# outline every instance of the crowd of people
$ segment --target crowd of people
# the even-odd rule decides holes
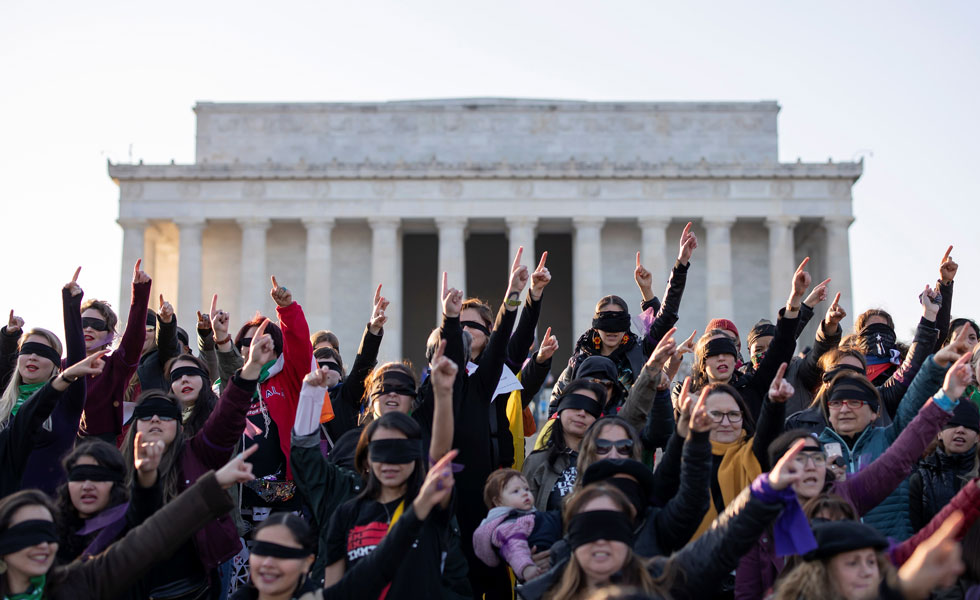
[[[754,599],[980,598],[980,479],[978,475],[980,328],[971,318],[951,318],[956,265],[948,249],[939,264],[939,279],[918,296],[923,314],[908,345],[900,339],[891,315],[878,308],[857,314],[853,332],[842,331],[847,312],[830,279],[813,285],[805,258],[786,285],[788,302],[776,315],[761,314],[744,339],[729,315],[720,315],[682,341],[676,327],[698,243],[688,223],[661,299],[637,253],[638,319],[619,295],[599,297],[591,325],[564,356],[547,323],[547,251],[531,271],[518,250],[497,306],[465,295],[442,274],[442,321],[426,340],[426,365],[377,361],[391,307],[379,284],[353,363],[345,364],[336,334],[312,329],[291,291],[271,277],[276,314],[233,319],[216,297],[181,329],[172,305],[161,295],[150,301],[151,278],[135,263],[130,307],[125,325],[107,302],[84,297],[78,270],[62,290],[64,335],[26,324],[13,309],[0,334],[0,590],[4,600],[90,598],[317,600],[337,598]],[[548,420],[535,422],[531,402],[547,403]],[[809,321],[822,312],[814,340],[801,339]]]

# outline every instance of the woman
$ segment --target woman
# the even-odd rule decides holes
[[[327,564],[324,582],[326,586],[334,585],[363,558],[374,550],[381,538],[400,518],[404,511],[419,495],[427,470],[422,441],[422,430],[414,420],[399,412],[391,412],[370,423],[362,433],[355,456],[357,471],[365,474],[365,487],[357,497],[341,505],[331,518],[327,541]],[[442,559],[451,516],[447,495],[431,521],[424,525],[416,546],[402,558],[386,598],[421,597],[434,597],[442,594]]]
[[[68,390],[73,390],[77,393],[84,393],[80,389],[85,383],[77,381],[83,377],[100,374],[105,367],[104,350],[84,358],[80,361],[64,370],[37,390],[8,421],[7,426],[0,430],[0,499],[22,488],[22,480],[33,446],[31,441]]]
[[[825,444],[803,430],[790,431],[778,437],[769,447],[770,461],[777,461],[799,440],[803,440],[804,446],[797,456],[801,459],[802,480],[793,487],[801,506],[816,498],[829,496],[842,499],[858,519],[873,509],[899,487],[911,471],[915,462],[951,415],[951,405],[940,400],[928,401],[912,422],[884,454],[857,473],[852,473],[843,481],[837,481],[829,471]],[[736,578],[736,599],[749,599],[762,597],[772,586],[786,565],[785,558],[777,555],[772,533],[768,532],[740,562]],[[968,376],[968,367],[964,359],[960,366],[948,372],[943,392],[951,397],[964,386],[963,378]],[[910,392],[931,395],[933,390],[914,386]]]
[[[251,466],[243,461],[249,453],[240,455],[216,472],[208,472],[178,498],[102,553],[88,561],[74,561],[67,565],[53,566],[59,545],[54,519],[57,509],[45,494],[36,490],[24,490],[0,501],[0,594],[6,598],[43,598],[47,600],[93,600],[116,597],[130,589],[146,570],[162,556],[170,555],[196,530],[231,509],[233,503],[223,490],[252,477]]]
[[[602,385],[585,379],[576,379],[569,383],[559,399],[556,418],[553,422],[550,436],[545,448],[531,453],[524,462],[523,473],[529,483],[535,499],[535,507],[539,510],[560,510],[563,497],[573,491],[578,472],[576,466],[581,442],[590,426],[601,416],[601,403],[605,400],[606,390]]]
[[[69,387],[52,412],[50,417],[31,439],[31,451],[23,476],[22,487],[35,487],[52,494],[65,479],[65,473],[61,466],[61,459],[70,450],[75,439],[86,398],[84,382]],[[0,422],[6,422],[14,410],[19,408],[29,395],[46,381],[55,378],[62,368],[61,343],[52,332],[37,328],[21,336],[16,346],[17,354],[8,386],[0,401]],[[67,348],[66,364],[70,365],[81,361],[86,355],[82,331],[80,307],[84,293],[77,283],[80,267],[70,282],[62,288],[63,315]],[[4,331],[19,333],[21,324],[19,318],[13,316]],[[0,364],[8,364],[6,359],[0,359]],[[8,338],[2,334],[5,347]]]
[[[640,588],[647,596],[657,598],[711,598],[717,593],[719,584],[765,527],[779,516],[785,505],[778,494],[800,478],[793,455],[777,463],[771,473],[759,477],[749,490],[744,490],[709,533],[690,543],[669,558],[660,557],[648,562],[641,560],[633,550],[633,506],[618,489],[602,484],[588,486],[570,500],[564,511],[567,537],[573,550],[569,562],[557,566],[542,576],[517,588],[518,595],[526,600],[536,600],[541,597],[565,600],[583,598],[613,583]]]
[[[252,584],[239,588],[231,600],[330,600],[344,598],[374,598],[380,594],[397,572],[400,558],[411,551],[410,547],[435,507],[452,493],[453,479],[450,462],[456,452],[450,452],[430,470],[417,496],[379,543],[374,551],[361,559],[362,567],[345,576],[337,584],[325,589],[317,585],[307,574],[313,562],[317,543],[316,534],[302,518],[292,513],[275,513],[255,530],[249,560]]]
[[[813,530],[817,543],[816,549],[806,554],[803,563],[792,570],[777,586],[775,596],[776,600],[870,600],[878,598],[926,599],[935,588],[953,583],[963,568],[958,545],[951,540],[951,534],[958,525],[958,517],[947,521],[935,535],[920,545],[912,559],[897,572],[885,552],[889,544],[887,539],[872,527],[856,521],[830,521],[813,524]]]
[[[630,330],[631,321],[627,304],[623,298],[613,295],[604,296],[597,303],[591,326],[578,340],[568,364],[560,376],[552,393],[549,413],[554,414],[560,396],[568,383],[577,377],[576,372],[580,363],[590,356],[599,355],[608,357],[616,363],[620,382],[628,389],[633,385],[644,363],[665,333],[676,323],[692,255],[697,246],[697,237],[691,231],[692,223],[687,223],[680,237],[678,258],[673,266],[662,306],[657,307],[652,291],[652,275],[642,266],[638,252],[634,277],[641,291],[645,307],[650,306],[655,315],[643,340]]]
[[[69,481],[59,489],[56,499],[62,533],[59,538],[58,560],[63,564],[80,557],[87,558],[98,554],[110,544],[157,511],[162,502],[156,470],[159,462],[160,448],[147,449],[150,444],[141,444],[137,450],[141,468],[139,476],[132,487],[132,495],[124,482],[126,473],[125,463],[117,448],[101,440],[91,439],[79,443],[63,462]],[[153,457],[148,460],[144,458],[149,451]]]
[[[211,379],[206,362],[189,354],[184,354],[169,361],[163,370],[168,376],[170,393],[180,402],[182,426],[184,435],[191,437],[201,429],[215,408],[218,399],[210,385]]]
[[[228,460],[245,429],[246,417],[262,368],[274,355],[273,341],[262,324],[251,340],[248,359],[240,373],[226,387],[214,410],[201,429],[191,436],[185,434],[181,418],[182,412],[179,400],[172,395],[155,390],[143,391],[133,413],[132,424],[122,445],[130,482],[138,476],[135,455],[138,435],[146,443],[163,443],[159,474],[164,503],[168,503],[204,473]],[[198,531],[182,550],[150,571],[144,582],[149,596],[177,597],[181,594],[193,598],[205,595],[216,578],[214,570],[241,550],[238,534],[229,515],[225,514]]]
[[[151,283],[150,277],[140,269],[141,258],[134,265],[131,302],[127,324],[120,343],[106,359],[106,367],[98,377],[86,378],[86,400],[79,430],[80,436],[94,436],[114,444],[123,427],[124,396],[138,365],[144,346],[146,331],[145,327]],[[86,352],[90,354],[108,348],[113,342],[118,318],[107,302],[90,299],[81,304],[81,318]]]
[[[611,459],[631,459],[637,461],[642,461],[642,448],[637,431],[624,419],[617,416],[604,416],[594,422],[583,437],[581,442],[575,469],[580,473],[584,473],[591,465],[600,460]],[[575,487],[576,491],[582,488],[581,481],[576,481]]]

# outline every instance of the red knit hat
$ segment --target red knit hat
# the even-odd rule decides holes
[[[725,319],[720,319],[716,318],[709,321],[705,331],[709,331],[713,329],[720,329],[729,331],[733,333],[740,339],[740,336],[736,326],[731,320]]]

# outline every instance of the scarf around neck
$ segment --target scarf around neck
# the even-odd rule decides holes
[[[733,442],[727,443],[711,441],[712,455],[723,457],[718,469],[717,478],[723,501],[726,506],[762,472],[761,466],[752,451],[752,438],[748,437],[743,429],[739,438]],[[709,529],[712,521],[719,515],[712,500],[707,511],[692,540],[696,538]]]
[[[4,596],[4,600],[43,600],[46,580],[46,575],[41,575],[29,579],[31,585],[26,592],[21,593],[8,596]]]
[[[19,409],[28,398],[48,382],[41,382],[33,384],[22,384],[18,386],[18,397],[11,410],[11,416],[16,415]]]

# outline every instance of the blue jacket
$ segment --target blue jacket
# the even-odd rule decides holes
[[[867,426],[851,447],[830,427],[825,428],[819,437],[823,444],[839,444],[849,472],[855,473],[882,455],[904,429],[915,417],[926,402],[942,385],[947,368],[941,367],[929,356],[916,376],[900,403],[893,423],[886,427]],[[876,528],[882,533],[897,540],[905,540],[913,534],[909,514],[909,484],[907,478],[898,488],[876,507],[865,515],[862,521]]]

